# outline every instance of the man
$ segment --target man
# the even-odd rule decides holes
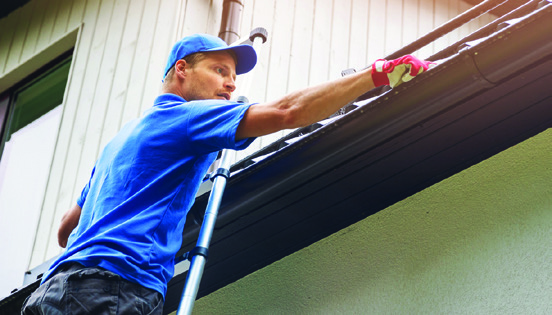
[[[256,54],[250,45],[228,47],[221,39],[207,35],[192,35],[175,44],[168,59],[161,95],[155,100],[154,105],[139,118],[125,125],[100,154],[89,180],[73,208],[64,215],[58,233],[59,245],[68,248],[50,267],[37,290],[22,307],[25,314],[59,313],[124,314],[161,313],[168,282],[174,273],[174,257],[179,248],[186,214],[192,203],[202,179],[219,151],[226,148],[243,150],[257,137],[280,130],[305,126],[326,118],[348,103],[377,85],[386,84],[396,85],[427,69],[428,63],[409,56],[389,62],[379,59],[373,67],[339,79],[292,93],[277,100],[261,104],[241,104],[230,101],[237,75],[250,71],[256,65]]]

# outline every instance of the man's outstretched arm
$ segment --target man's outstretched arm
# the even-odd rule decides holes
[[[62,248],[66,247],[69,236],[73,230],[78,224],[80,218],[81,212],[81,207],[77,204],[76,204],[64,214],[58,231],[58,243]]]
[[[430,62],[420,60],[412,56],[408,55],[398,59],[387,61],[379,59],[373,66],[356,73],[291,93],[275,101],[252,105],[245,114],[238,127],[236,134],[236,140],[269,134],[281,130],[307,126],[326,118],[364,93],[380,85],[388,85],[395,86],[410,79],[428,69]]]

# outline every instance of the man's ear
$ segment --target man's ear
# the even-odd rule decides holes
[[[189,65],[185,60],[181,59],[179,59],[175,64],[175,69],[174,69],[176,77],[183,78],[187,75],[187,70],[189,69]]]

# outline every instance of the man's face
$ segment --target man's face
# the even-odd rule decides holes
[[[184,98],[188,101],[210,99],[230,100],[231,94],[236,89],[235,82],[236,77],[235,68],[236,65],[233,57],[227,52],[210,52],[206,54],[206,58],[196,63],[194,67],[188,70],[188,73],[184,83],[183,90]]]

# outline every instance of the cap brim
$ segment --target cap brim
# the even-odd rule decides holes
[[[236,72],[237,75],[243,74],[248,72],[254,68],[256,64],[257,60],[257,55],[255,50],[252,46],[243,44],[245,45],[239,45],[210,49],[206,51],[223,51],[232,50],[235,54],[237,59]]]

